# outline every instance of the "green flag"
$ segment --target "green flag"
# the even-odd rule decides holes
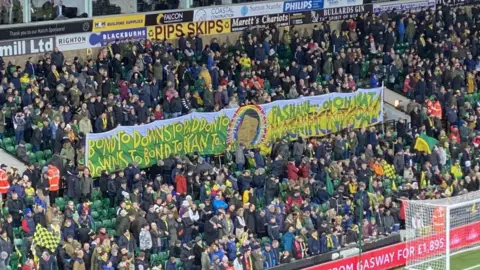
[[[438,142],[438,140],[423,133],[416,139],[414,147],[416,150],[430,154],[433,148]]]
[[[373,178],[371,175],[369,183],[369,188],[368,192],[371,193],[375,193],[374,189],[373,188],[372,181],[373,183]]]
[[[327,191],[331,196],[334,192],[334,188],[331,178],[330,180],[329,172],[326,172],[326,189]]]

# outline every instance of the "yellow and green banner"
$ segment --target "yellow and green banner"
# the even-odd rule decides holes
[[[211,113],[193,113],[178,118],[158,121],[143,126],[122,126],[108,132],[87,134],[86,157],[86,163],[94,176],[99,176],[103,170],[110,172],[127,167],[129,163],[135,161],[143,168],[151,166],[159,160],[167,157],[171,154],[185,154],[197,152],[203,155],[224,153],[227,148],[242,142],[250,147],[254,147],[272,142],[280,138],[287,138],[294,140],[299,137],[318,137],[333,133],[349,128],[360,128],[375,124],[383,120],[383,92],[381,87],[372,89],[361,89],[354,93],[334,93],[326,95],[300,98],[301,99],[279,101],[263,105],[253,105]]]

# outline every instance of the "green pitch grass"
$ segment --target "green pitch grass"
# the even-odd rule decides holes
[[[451,257],[450,264],[450,270],[473,270],[480,269],[480,249],[476,249],[469,251],[463,253],[457,254]],[[419,270],[428,270],[426,269],[435,270],[440,270],[446,268],[441,268],[441,265],[445,263],[445,259],[439,259],[441,260],[434,261],[430,263],[426,263],[420,266],[415,267],[414,269]],[[408,270],[404,267],[402,268],[397,268],[397,270]]]

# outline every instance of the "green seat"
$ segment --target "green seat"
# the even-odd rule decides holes
[[[158,254],[152,253],[154,254],[151,254],[150,258],[150,262],[152,267],[157,265],[161,262],[160,257]]]
[[[39,162],[41,160],[44,159],[45,155],[43,151],[38,151],[36,152],[35,153],[36,157]]]
[[[19,236],[20,239],[22,235],[22,229],[19,227],[15,227],[14,229],[13,227],[13,232],[15,236]]]
[[[7,137],[3,139],[3,143],[5,146],[9,145],[13,145],[13,141],[12,138]]]
[[[66,203],[64,198],[63,197],[60,197],[56,198],[55,202],[58,207],[60,211],[63,211],[65,207]]]
[[[38,160],[38,163],[40,167],[44,167],[46,163],[46,160],[42,159]]]
[[[30,152],[29,155],[29,159],[31,163],[33,163],[37,161],[36,156],[34,153]]]
[[[161,252],[157,255],[159,255],[159,259],[163,261],[166,260],[170,259],[169,258],[169,256],[168,252]]]
[[[100,201],[100,205],[101,203],[100,199],[102,198],[101,192],[97,190],[94,190],[92,193],[92,200],[95,201],[99,200]]]
[[[47,159],[51,157],[52,155],[52,151],[49,149],[48,149],[44,151],[44,155],[46,159],[47,157]]]
[[[262,237],[261,242],[262,246],[266,245],[265,244],[270,242],[270,238],[268,237]]]
[[[15,238],[14,240],[14,244],[16,247],[23,246],[23,239],[19,238]]]
[[[8,207],[4,207],[2,210],[2,215],[5,217],[9,212],[8,211]]]
[[[6,146],[6,151],[10,153],[10,154],[14,154],[15,152],[15,147],[11,145],[7,145],[9,146]]]
[[[109,206],[110,208],[110,199],[108,198],[104,198],[102,201],[104,207],[106,210]]]
[[[91,214],[91,216],[94,220],[99,218],[100,215],[99,214],[97,211],[92,211]]]
[[[32,149],[32,144],[28,143],[25,144],[25,148],[27,151],[31,151]]]
[[[117,215],[117,210],[114,208],[109,208],[108,211],[108,215],[111,217],[116,217]]]
[[[117,226],[116,225],[116,218],[112,218],[111,221],[113,227]]]
[[[103,202],[99,200],[95,200],[92,205],[92,209],[98,210],[102,208],[103,207],[102,203]]]
[[[112,229],[108,229],[110,230],[107,230],[108,234],[111,236],[116,236],[116,230]]]
[[[102,223],[100,221],[96,221],[95,224],[95,231],[101,228],[102,227]]]
[[[101,209],[103,208],[96,210],[98,211],[101,218],[107,218],[108,216],[107,210],[105,209]]]
[[[112,224],[111,220],[106,219],[108,220],[103,220],[102,223],[104,227],[108,229],[113,227]]]

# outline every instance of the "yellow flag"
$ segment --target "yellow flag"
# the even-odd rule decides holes
[[[425,176],[425,172],[422,171],[421,174],[420,181],[420,185],[422,189],[426,188],[427,186],[426,178]]]
[[[398,190],[397,187],[395,180],[392,180],[392,184],[391,188],[393,191],[397,191]]]

